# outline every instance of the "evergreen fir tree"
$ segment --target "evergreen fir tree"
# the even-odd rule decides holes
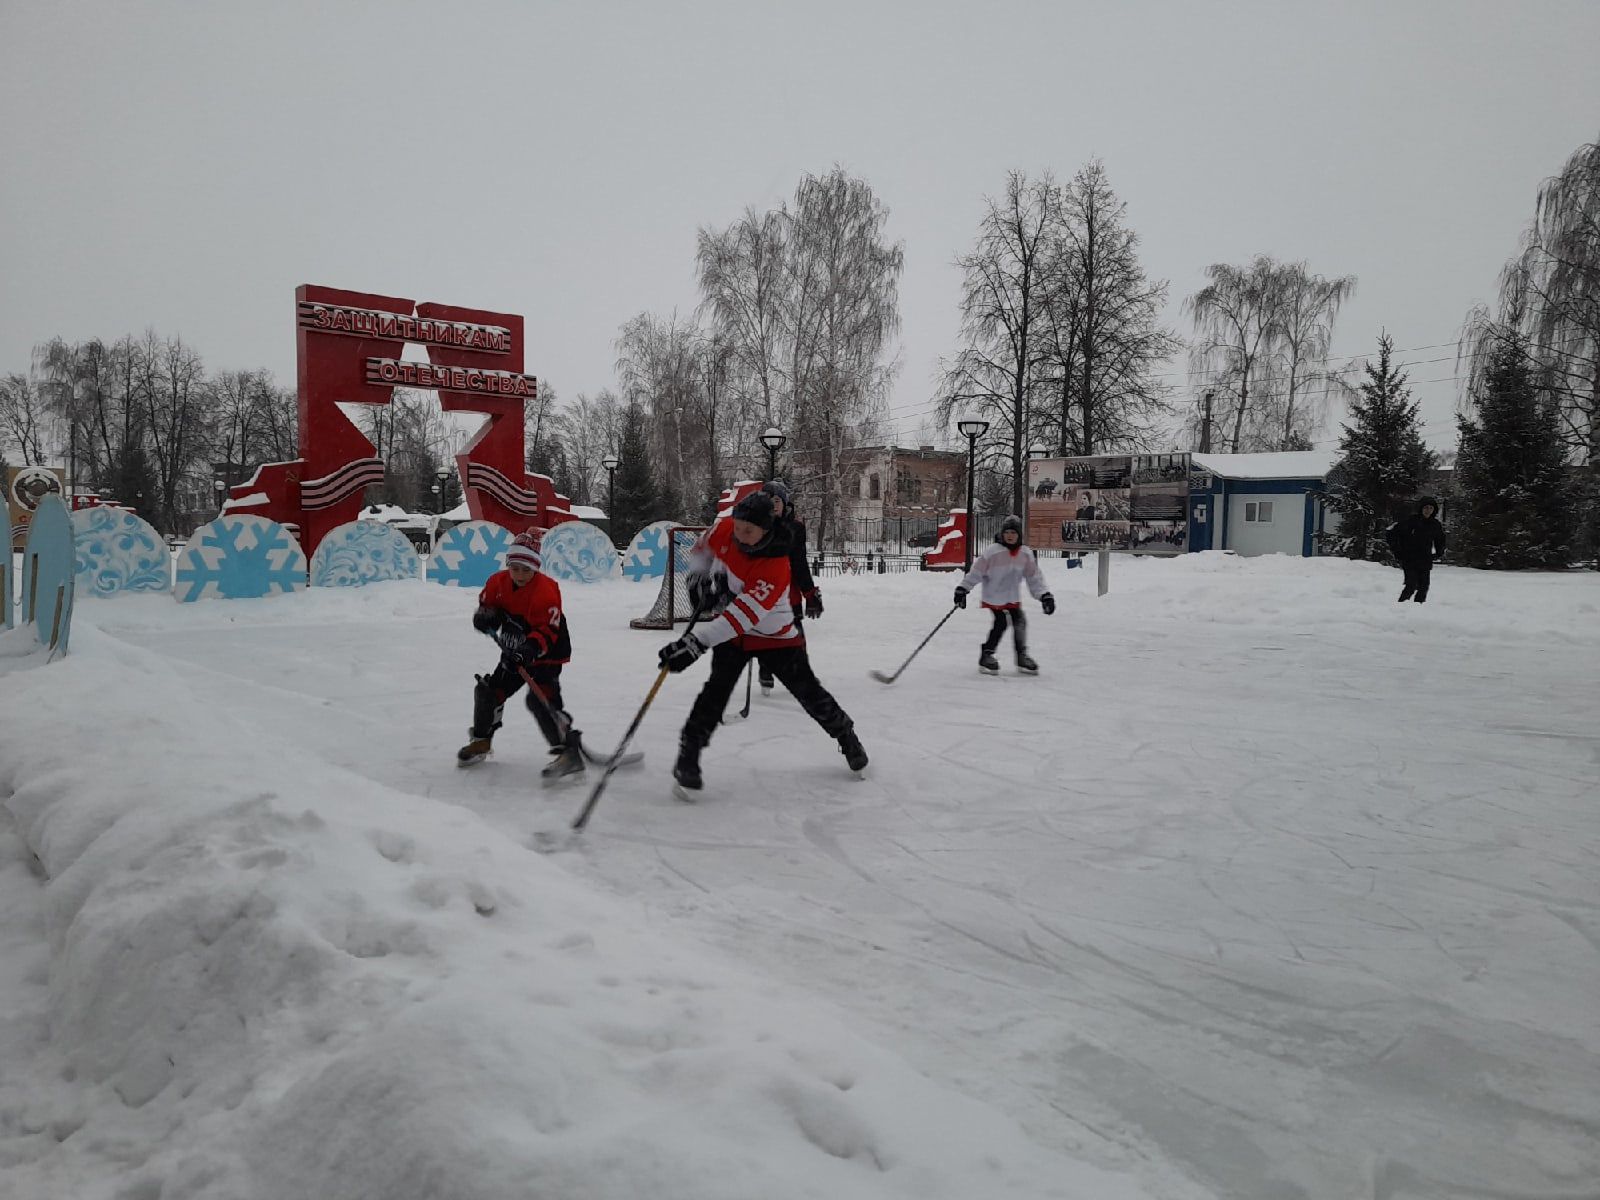
[[[647,418],[639,404],[631,404],[621,414],[618,454],[620,463],[615,473],[612,509],[608,514],[614,543],[625,546],[638,530],[655,521],[673,517],[676,511],[675,498],[659,482],[650,458]]]
[[[1366,363],[1366,381],[1360,385],[1360,397],[1351,403],[1351,419],[1343,426],[1339,459],[1330,472],[1323,502],[1339,517],[1338,529],[1318,536],[1323,550],[1355,560],[1391,561],[1382,533],[1420,491],[1436,459],[1420,438],[1417,404],[1411,400],[1405,374],[1391,366],[1392,339],[1385,333],[1379,339],[1378,363]]]
[[[1573,550],[1577,499],[1565,462],[1557,411],[1551,399],[1537,390],[1523,338],[1513,331],[1504,329],[1489,351],[1489,359],[1474,397],[1474,416],[1459,419],[1460,442],[1456,471],[1457,519],[1452,522],[1452,558],[1466,565],[1494,569],[1554,568],[1567,566]]]
[[[160,503],[159,481],[154,467],[144,449],[135,443],[122,449],[109,463],[106,484],[115,503],[137,511],[138,515],[153,523],[158,514]]]

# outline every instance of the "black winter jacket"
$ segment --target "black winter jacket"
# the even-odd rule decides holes
[[[1418,502],[1416,512],[1400,520],[1386,532],[1385,538],[1396,559],[1402,563],[1425,563],[1444,555],[1446,547],[1446,534],[1437,516],[1424,516],[1421,509],[1431,505],[1437,514],[1438,502],[1428,497]]]

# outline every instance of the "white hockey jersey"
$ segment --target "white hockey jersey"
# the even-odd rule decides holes
[[[981,600],[983,607],[994,609],[1020,607],[1022,585],[1025,580],[1033,599],[1039,599],[1047,589],[1034,552],[1025,544],[1014,548],[997,542],[989,545],[976,555],[971,569],[961,582],[961,586],[969,591],[982,584]]]

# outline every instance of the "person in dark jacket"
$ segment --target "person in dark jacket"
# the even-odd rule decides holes
[[[790,543],[789,556],[791,571],[790,603],[796,628],[800,628],[803,618],[818,619],[824,612],[819,590],[816,586],[807,560],[806,527],[795,513],[788,488],[782,482],[774,480],[763,484],[761,491],[772,497],[774,504],[774,515],[779,526],[787,535]],[[763,695],[770,694],[776,683],[768,665],[763,660],[759,665],[759,681]]]
[[[1418,503],[1416,512],[1395,523],[1385,533],[1385,540],[1404,572],[1403,589],[1398,598],[1399,603],[1412,600],[1418,603],[1426,602],[1433,563],[1444,556],[1447,536],[1441,523],[1437,518],[1438,504],[1433,497],[1423,497]]]

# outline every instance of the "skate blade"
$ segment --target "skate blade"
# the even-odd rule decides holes
[[[681,784],[674,782],[672,789],[673,798],[683,803],[693,804],[698,803],[699,793],[686,788]]]
[[[489,758],[490,754],[484,754],[465,759],[458,759],[456,764],[459,769],[464,769],[479,765]]]
[[[541,775],[541,786],[545,788],[552,788],[573,780],[586,778],[586,771],[580,770],[551,776]]]
[[[998,676],[1000,672],[998,668],[990,669],[991,668],[980,667],[979,670],[980,674],[988,676]]]

